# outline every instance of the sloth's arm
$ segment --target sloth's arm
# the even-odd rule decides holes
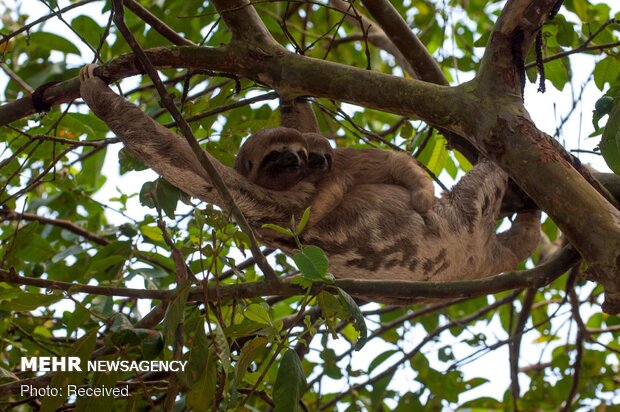
[[[347,189],[347,183],[340,175],[333,175],[325,178],[318,184],[316,194],[312,200],[311,207],[311,212],[307,227],[310,228],[332,212],[341,202]]]
[[[431,180],[420,166],[415,159],[405,153],[389,151],[388,159],[385,163],[386,171],[392,179],[408,189],[411,193],[411,204],[415,211],[420,213],[424,213],[431,209],[434,199],[434,188]]]
[[[295,129],[303,133],[320,133],[317,119],[308,101],[303,98],[298,98],[291,100],[287,100],[281,99],[280,106],[281,122],[281,126]]]

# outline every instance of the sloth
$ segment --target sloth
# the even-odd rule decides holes
[[[237,171],[254,183],[271,190],[288,190],[302,180],[316,184],[317,188],[311,204],[311,213],[307,228],[312,227],[330,213],[342,200],[345,193],[353,186],[364,184],[390,184],[401,185],[411,192],[410,204],[417,213],[424,214],[430,209],[435,198],[433,186],[431,181],[414,159],[404,153],[375,149],[332,148],[325,137],[315,132],[302,133],[292,128],[280,127],[260,131],[250,136],[239,150],[234,166]]]
[[[432,202],[430,209],[423,215],[412,209],[410,191],[400,184],[357,184],[349,187],[336,207],[313,226],[302,233],[300,239],[303,245],[315,245],[323,249],[329,258],[330,270],[336,278],[395,280],[439,281],[477,279],[512,269],[536,248],[540,234],[540,212],[536,210],[519,212],[508,231],[497,234],[495,224],[508,181],[508,175],[491,161],[483,160],[474,166],[451,190]],[[112,91],[102,79],[94,75],[94,66],[86,66],[80,73],[80,94],[89,107],[120,139],[127,149],[175,186],[198,199],[227,207],[186,141],[151,118],[137,107]],[[223,165],[207,152],[207,156],[220,174],[236,203],[254,229],[260,229],[264,223],[274,223],[283,226],[289,224],[292,215],[299,216],[317,194],[316,185],[303,179],[317,179],[302,173],[301,179],[288,190],[272,190],[251,182],[234,169]],[[292,254],[296,246],[275,236],[262,236],[260,241],[272,247],[280,247],[286,254]],[[305,146],[292,148],[303,166],[303,149],[309,145],[303,138]],[[299,169],[284,162],[283,166],[297,181]],[[305,125],[301,134],[318,132],[318,125]],[[377,301],[390,302],[389,292],[385,292]],[[313,161],[311,151],[306,160],[306,169]]]

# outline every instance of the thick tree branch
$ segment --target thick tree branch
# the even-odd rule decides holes
[[[524,59],[536,35],[544,23],[557,6],[558,0],[513,0],[507,2],[497,22],[491,35],[477,74],[480,83],[478,87],[480,91],[486,94],[508,95],[520,100],[525,79],[524,66]]]
[[[549,136],[537,129],[523,106],[521,93],[525,80],[524,57],[533,40],[545,21],[558,7],[558,0],[514,0],[507,3],[492,33],[476,79],[470,85],[480,100],[478,107],[482,113],[492,114],[489,118],[472,116],[470,127],[465,134],[484,155],[496,161],[537,204],[550,215],[590,265],[594,278],[605,286],[606,292],[605,310],[614,313],[620,311],[620,216],[615,199],[609,196],[581,165],[555,141]]]
[[[363,4],[373,17],[380,25],[391,41],[403,55],[407,61],[414,69],[420,79],[431,83],[443,85],[449,85],[441,69],[424,45],[412,31],[391,3],[385,0],[363,0]]]
[[[160,69],[169,68],[181,68],[208,69],[222,71],[235,71],[239,66],[229,61],[230,56],[225,48],[200,48],[191,46],[183,47],[162,47],[145,51],[154,66]],[[109,62],[104,66],[97,69],[96,73],[110,83],[132,76],[143,73],[143,69],[133,54],[125,54]],[[54,85],[46,89],[42,96],[45,103],[54,106],[69,102],[81,96],[79,90],[80,84],[79,79],[75,78]],[[0,107],[0,127],[35,113],[31,96],[26,96]]]
[[[439,282],[339,279],[335,281],[334,286],[340,287],[348,293],[362,298],[380,296],[411,303],[418,298],[431,299],[443,299],[480,296],[513,289],[538,288],[550,283],[579,261],[579,255],[569,246],[557,252],[548,262],[529,270],[515,271],[492,277],[470,281]],[[108,296],[118,296],[142,299],[170,300],[174,295],[175,290],[150,290],[88,285],[20,276],[14,272],[0,269],[0,281],[12,284],[33,286],[53,290],[59,290]],[[203,301],[210,302],[218,300],[251,298],[265,296],[291,296],[304,295],[306,290],[287,281],[274,284],[267,284],[263,282],[254,282],[231,285],[219,285],[218,288],[209,287],[207,293],[200,287],[193,288],[188,299],[192,301]],[[317,291],[330,285],[316,283],[313,290]]]

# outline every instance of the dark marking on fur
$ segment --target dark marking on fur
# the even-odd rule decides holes
[[[426,274],[427,274],[433,270],[437,265],[446,263],[446,252],[447,252],[445,248],[441,248],[441,249],[436,257],[431,259],[427,259],[424,263],[422,268],[425,273]]]

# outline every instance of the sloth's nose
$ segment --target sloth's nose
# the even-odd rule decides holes
[[[325,156],[321,155],[322,154],[311,153],[309,156],[309,166],[312,168],[324,168],[326,165],[326,161]]]
[[[299,164],[299,159],[297,155],[295,153],[291,152],[286,152],[280,159],[280,164],[283,165],[295,165]]]

